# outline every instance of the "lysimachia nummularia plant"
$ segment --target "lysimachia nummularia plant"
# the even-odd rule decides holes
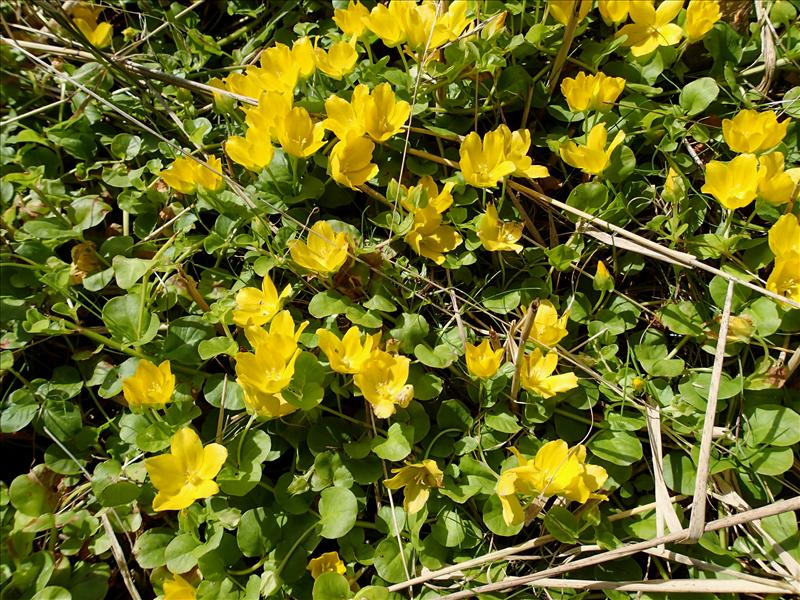
[[[150,2],[131,0],[54,3],[39,0],[1,5],[2,33],[0,371],[3,387],[0,433],[10,463],[0,484],[1,598],[333,599],[482,598],[688,593],[765,596],[796,592],[800,421],[800,33],[796,0],[342,0]]]

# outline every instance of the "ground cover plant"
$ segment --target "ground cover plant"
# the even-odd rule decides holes
[[[190,598],[567,598],[788,597],[800,593],[800,461],[800,126],[800,32],[796,0],[583,0],[327,2],[238,0],[66,2],[37,1],[1,4],[0,280],[3,476],[0,481],[0,599]]]

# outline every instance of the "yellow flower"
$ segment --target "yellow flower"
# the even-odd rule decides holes
[[[606,24],[617,24],[621,23],[627,19],[631,2],[631,0],[598,0],[598,7],[601,15]]]
[[[741,154],[729,162],[711,161],[706,165],[705,183],[701,188],[702,192],[712,195],[720,204],[729,209],[734,209],[746,206],[754,200],[757,194],[758,178],[758,160],[753,154]]]
[[[477,234],[484,248],[490,251],[502,251],[509,250],[519,253],[523,248],[522,244],[515,243],[521,238],[523,230],[523,223],[502,221],[499,220],[497,211],[493,204],[489,203],[484,214],[480,218]]]
[[[144,464],[154,486],[158,492],[153,501],[154,511],[173,510],[181,510],[193,504],[196,500],[209,497],[218,493],[219,489],[214,479],[219,472],[227,457],[227,449],[220,444],[212,443],[204,447],[196,432],[190,428],[186,427],[177,431],[171,439],[171,453],[145,459]]]
[[[381,334],[366,335],[362,344],[362,333],[357,326],[352,326],[344,335],[341,340],[329,330],[320,328],[316,332],[318,336],[318,345],[327,358],[332,369],[338,373],[351,374],[358,373],[369,358],[373,349],[377,348]]]
[[[225,142],[225,151],[233,161],[254,172],[259,172],[271,163],[274,153],[274,149],[270,142],[269,135],[250,127],[244,137],[238,136],[232,136]]]
[[[533,324],[531,330],[529,339],[548,346],[554,346],[564,338],[567,334],[567,324],[571,310],[566,310],[560,318],[552,302],[548,300],[541,300],[535,314]]]
[[[566,78],[562,81],[561,90],[572,112],[581,112],[589,110],[606,111],[610,110],[617,99],[624,89],[626,82],[624,78],[607,76],[601,72],[591,76],[581,71],[575,78]]]
[[[76,243],[71,249],[70,277],[69,281],[71,285],[82,283],[86,276],[101,270],[103,267],[98,257],[95,244],[90,241]]]
[[[342,41],[333,44],[327,52],[324,49],[316,48],[314,57],[317,68],[329,77],[338,80],[352,71],[356,65],[358,54],[354,46],[347,42]]]
[[[394,92],[388,83],[383,83],[373,88],[369,101],[365,102],[363,120],[367,134],[377,142],[384,142],[401,131],[410,114],[410,104],[404,100],[396,101]]]
[[[579,384],[575,373],[569,373],[557,375],[552,375],[558,364],[558,355],[554,352],[549,352],[544,356],[540,349],[536,348],[532,353],[522,358],[523,363],[520,371],[521,383],[524,388],[545,398],[549,398],[556,394],[576,388]]]
[[[784,155],[777,151],[759,157],[758,182],[758,195],[769,203],[776,206],[788,203],[792,198],[796,187],[800,181],[800,168],[784,170]]]
[[[383,482],[386,487],[393,490],[404,488],[404,509],[408,515],[417,513],[423,508],[429,497],[431,488],[443,488],[443,473],[438,467],[437,463],[431,459],[425,459],[420,463],[409,463],[403,467],[391,469],[395,476]]]
[[[369,88],[363,84],[358,84],[353,91],[352,98],[349,102],[333,94],[325,100],[325,106],[327,118],[322,122],[325,128],[331,131],[341,140],[348,140],[361,137],[366,133],[365,113],[367,104],[371,101]]]
[[[532,460],[524,457],[513,446],[510,450],[517,458],[518,466],[502,470],[496,489],[503,511],[504,521],[510,525],[524,522],[524,511],[516,494],[547,497],[555,495],[561,496],[569,500],[584,503],[590,499],[606,499],[604,495],[595,493],[607,480],[607,472],[600,466],[586,464],[586,448],[581,445],[570,449],[564,440],[554,440],[543,445]]]
[[[254,77],[263,91],[273,91],[291,95],[296,85],[300,75],[300,67],[289,47],[284,44],[279,43],[264,50],[260,57],[260,69],[248,69],[248,76]]]
[[[177,158],[169,168],[160,172],[160,177],[171,187],[180,193],[187,194],[195,192],[198,186],[210,191],[216,191],[222,188],[224,184],[223,178],[212,171],[222,172],[222,165],[219,158],[212,156],[206,160],[211,169],[191,158]]]
[[[592,0],[549,0],[548,5],[550,14],[556,21],[564,25],[568,23],[577,2],[581,2],[578,8],[578,22],[582,21],[586,16],[590,10],[592,5]]]
[[[333,19],[337,26],[348,36],[352,36],[357,38],[362,36],[366,27],[364,20],[369,16],[369,12],[367,8],[358,2],[354,2],[350,0],[346,9],[335,9]]]
[[[789,251],[776,257],[774,267],[767,281],[766,285],[767,289],[775,293],[786,297],[800,303],[800,252]]]
[[[499,130],[495,130],[486,134],[483,139],[475,132],[469,133],[462,142],[460,148],[460,159],[459,166],[467,183],[476,187],[494,187],[506,176],[514,172],[517,167],[505,154],[505,143],[503,132]]]
[[[405,2],[409,7],[400,13],[403,20],[403,26],[406,36],[406,41],[410,49],[416,52],[424,51],[426,47],[430,50],[440,47],[450,39],[450,32],[448,28],[448,20],[446,13],[437,18],[437,4],[431,0],[427,0],[418,6],[415,2]],[[403,0],[392,0],[394,2]]]
[[[324,145],[325,126],[321,123],[313,123],[307,109],[300,107],[295,107],[286,114],[281,123],[276,124],[276,135],[281,146],[286,153],[299,158],[304,158],[312,155]]]
[[[161,407],[171,401],[175,386],[175,378],[171,371],[170,360],[165,360],[158,366],[146,359],[141,359],[138,364],[134,375],[125,379],[122,383],[123,394],[130,408],[140,408]]]
[[[592,128],[587,137],[585,145],[578,145],[571,141],[564,143],[560,148],[560,154],[562,159],[571,166],[581,169],[585,173],[599,176],[607,167],[614,149],[624,141],[626,134],[622,131],[618,132],[607,148],[605,148],[607,140],[607,132],[605,124],[599,123]]]
[[[173,574],[171,580],[165,580],[163,584],[163,600],[195,600],[196,596],[196,590],[190,583],[178,574]]]
[[[336,234],[327,221],[317,221],[310,229],[306,243],[296,240],[291,240],[288,244],[292,259],[300,266],[310,271],[325,275],[337,272],[347,259],[349,246],[346,234],[342,232]]]
[[[713,27],[716,22],[720,20],[721,16],[719,3],[715,0],[690,0],[686,12],[686,16],[684,26],[684,31],[688,42],[691,43],[702,39]]]
[[[86,38],[89,43],[99,49],[109,46],[112,43],[113,29],[110,23],[106,22],[102,22],[95,24],[88,22],[84,19],[80,18],[74,18],[73,21],[76,26]]]
[[[306,568],[310,573],[313,579],[317,579],[322,573],[331,572],[343,575],[346,573],[346,567],[336,551],[331,551],[310,560]]]
[[[742,110],[732,119],[723,119],[722,124],[722,129],[724,140],[732,151],[740,153],[759,153],[770,149],[780,143],[785,136],[790,119],[778,122],[776,114],[772,111],[758,112],[754,110]]]
[[[238,291],[236,297],[237,308],[233,312],[233,320],[236,325],[242,327],[266,325],[281,309],[284,299],[291,294],[291,285],[286,285],[279,295],[274,284],[269,276],[265,275],[262,282],[261,290],[250,287],[243,288]]]
[[[412,401],[414,390],[412,385],[406,383],[408,378],[410,361],[407,357],[393,355],[381,350],[373,350],[369,358],[362,366],[362,370],[353,377],[354,382],[372,408],[376,418],[387,418],[394,414],[397,406],[405,408]]]
[[[503,358],[503,349],[493,350],[488,340],[484,340],[480,345],[474,345],[466,342],[465,349],[467,370],[473,377],[482,378],[492,377],[498,370]]]
[[[445,15],[439,18],[438,24],[447,32],[448,41],[454,41],[459,38],[472,21],[472,18],[466,17],[466,13],[468,6],[467,0],[453,0],[449,5],[448,9]],[[504,17],[494,20],[492,26],[496,28],[501,27],[504,21]]]
[[[406,32],[404,26],[406,21],[405,13],[412,9],[412,3],[402,0],[392,0],[388,6],[377,4],[363,20],[366,27],[382,40],[387,47],[395,47],[406,41]]]
[[[264,88],[264,83],[263,70],[256,67],[247,67],[244,73],[233,73],[225,78],[224,83],[225,89],[233,93],[253,98],[257,98],[266,91]],[[270,84],[270,88],[275,87]]]
[[[277,137],[275,133],[278,127],[284,120],[286,116],[293,107],[293,100],[291,96],[280,92],[262,92],[258,98],[258,106],[242,107],[245,114],[245,121],[248,127],[257,131],[266,138]]]
[[[329,159],[329,167],[332,178],[341,185],[354,189],[363,184],[377,174],[379,169],[377,165],[371,162],[375,144],[368,139],[359,137],[346,139],[338,142],[332,150]]]
[[[445,184],[440,193],[434,179],[429,176],[424,176],[418,180],[418,184],[407,189],[403,186],[401,186],[402,195],[401,200],[403,207],[412,212],[420,208],[431,207],[436,213],[440,214],[447,210],[453,203],[452,190],[454,186],[454,182],[449,182]]]
[[[81,19],[93,26],[96,25],[97,19],[103,10],[103,6],[95,6],[90,2],[78,2],[67,5],[66,9],[69,15],[73,19]]]
[[[683,32],[680,27],[672,22],[680,11],[683,5],[683,0],[663,0],[656,9],[652,0],[638,0],[629,4],[629,14],[633,23],[625,25],[617,32],[616,36],[628,36],[623,45],[631,48],[632,54],[636,57],[643,56],[652,52],[660,46],[669,46],[679,43]]]
[[[790,214],[783,214],[770,229],[768,236],[769,246],[776,258],[773,270],[767,281],[767,289],[796,301],[800,302],[800,218]]]
[[[442,264],[445,260],[444,254],[454,249],[462,243],[463,239],[459,233],[452,227],[442,224],[442,217],[434,204],[429,204],[423,208],[418,208],[413,211],[414,218],[412,226],[408,233],[404,236],[404,241],[418,254],[432,260],[437,264]]]
[[[593,289],[600,291],[611,291],[614,287],[614,280],[603,261],[598,261],[597,263],[596,272],[593,279]]]
[[[778,257],[792,252],[796,253],[800,253],[800,217],[796,217],[791,214],[783,214],[771,227],[768,234],[768,240],[769,246],[774,255]]]
[[[235,355],[237,380],[244,393],[244,402],[249,412],[264,418],[278,418],[294,412],[297,408],[285,401],[280,392],[290,384],[295,372],[295,362],[300,353],[297,343],[300,335],[309,322],[305,321],[295,329],[295,324],[289,312],[284,310],[275,315],[270,324],[269,333],[259,327],[247,327],[244,332],[254,349],[254,353],[240,352]]]
[[[530,133],[528,129],[523,129],[513,132],[505,125],[501,125],[495,130],[502,134],[504,143],[504,152],[506,160],[513,162],[516,169],[511,173],[514,175],[532,178],[540,178],[547,177],[549,174],[547,167],[536,165],[532,165],[532,160],[527,154],[529,150],[531,142]]]
[[[297,65],[299,77],[306,78],[313,74],[316,68],[315,51],[314,47],[311,41],[308,37],[303,37],[298,39],[293,43],[291,51],[293,59]]]

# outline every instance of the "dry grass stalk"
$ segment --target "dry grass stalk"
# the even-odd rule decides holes
[[[600,564],[639,553],[646,550],[666,544],[679,543],[687,538],[689,531],[685,529],[680,531],[663,536],[628,545],[593,556],[562,565],[546,569],[530,575],[505,579],[499,582],[490,584],[444,596],[444,600],[455,600],[472,597],[479,594],[495,592],[532,584],[539,580],[554,577],[575,570]],[[704,532],[709,532],[744,524],[770,516],[800,510],[800,495],[767,506],[736,514],[707,523]]]
[[[720,331],[717,343],[706,409],[694,489],[694,495],[687,542],[694,543],[700,538],[704,531],[707,492],[713,431],[716,414],[716,410],[729,327],[734,286],[734,282],[729,280],[720,325]]]

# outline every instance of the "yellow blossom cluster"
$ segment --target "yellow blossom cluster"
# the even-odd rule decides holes
[[[437,264],[442,264],[445,260],[444,254],[458,247],[463,241],[461,236],[453,227],[442,224],[443,214],[453,203],[452,190],[454,186],[452,182],[445,184],[441,192],[433,179],[427,175],[419,180],[418,184],[407,189],[403,185],[399,188],[402,206],[413,215],[413,223],[403,239],[417,254],[433,260]]]
[[[778,151],[766,152],[780,143],[785,137],[790,120],[778,121],[777,115],[772,111],[759,112],[748,109],[741,111],[731,119],[723,119],[722,130],[724,139],[730,149],[741,154],[727,162],[713,160],[706,165],[706,181],[700,190],[711,195],[726,208],[733,210],[747,206],[759,196],[772,205],[781,205],[790,202],[800,178],[800,168],[784,169],[784,154]]]
[[[525,511],[517,495],[546,498],[552,496],[559,496],[571,501],[584,503],[590,499],[605,499],[604,495],[595,493],[603,486],[608,476],[604,468],[586,463],[586,448],[581,445],[570,449],[564,440],[556,440],[544,444],[533,459],[526,458],[515,448],[510,448],[517,460],[519,466],[503,469],[496,487],[496,491],[502,507],[504,521],[509,525],[523,523],[525,519]]]
[[[394,92],[388,83],[381,83],[371,91],[366,85],[360,84],[356,86],[349,101],[334,94],[325,100],[326,118],[323,122],[323,126],[334,133],[339,140],[332,150],[329,161],[329,169],[335,182],[355,190],[378,173],[378,166],[371,162],[375,146],[374,142],[381,143],[400,132],[408,117],[411,109],[408,102],[396,100]]]
[[[598,0],[598,9],[603,20],[608,24],[620,25],[629,19],[633,22],[624,25],[617,33],[617,37],[624,37],[623,45],[631,48],[631,52],[635,57],[647,55],[661,46],[675,46],[685,36],[688,43],[693,43],[703,38],[722,17],[718,0],[690,0],[687,6],[683,27],[673,22],[684,6],[684,0],[664,0],[656,6],[654,0]],[[550,0],[548,4],[549,13],[559,23],[567,25],[574,13],[578,22],[582,21],[588,14],[593,4],[592,0]]]
[[[336,11],[334,20],[346,34],[357,37],[362,35],[365,28],[373,33],[388,47],[395,47],[404,44],[413,52],[418,53],[426,50],[433,50],[457,39],[473,20],[465,16],[468,4],[465,0],[456,0],[450,3],[446,10],[442,8],[442,3],[431,0],[425,0],[420,4],[406,0],[392,0],[386,5],[378,4],[369,12],[360,4],[351,2],[346,10]]]
[[[195,159],[186,157],[180,157],[175,160],[170,167],[160,172],[160,176],[170,187],[183,194],[190,194],[195,192],[198,187],[210,191],[219,191],[224,185],[224,181],[221,175],[222,171],[222,164],[218,157],[210,156],[207,161],[207,165]]]
[[[353,375],[354,383],[371,407],[376,417],[387,418],[394,414],[397,406],[407,407],[413,397],[414,387],[407,383],[410,364],[409,358],[379,349],[380,334],[364,335],[357,326],[352,326],[341,339],[327,329],[317,329],[318,345],[327,358],[332,370],[340,373]]]
[[[253,352],[239,352],[235,355],[237,380],[243,392],[245,405],[250,413],[262,418],[279,418],[295,412],[297,408],[285,400],[281,393],[291,382],[295,372],[295,363],[300,353],[298,342],[300,335],[309,322],[305,321],[296,326],[294,320],[287,309],[279,312],[270,320],[269,331],[260,326],[244,327],[245,336],[253,348]]]
[[[512,175],[533,178],[547,177],[549,173],[546,167],[532,164],[532,159],[527,155],[531,144],[530,132],[526,129],[512,132],[507,126],[502,125],[482,137],[476,132],[469,133],[461,143],[459,165],[466,183],[479,188],[495,187],[507,176]]]

